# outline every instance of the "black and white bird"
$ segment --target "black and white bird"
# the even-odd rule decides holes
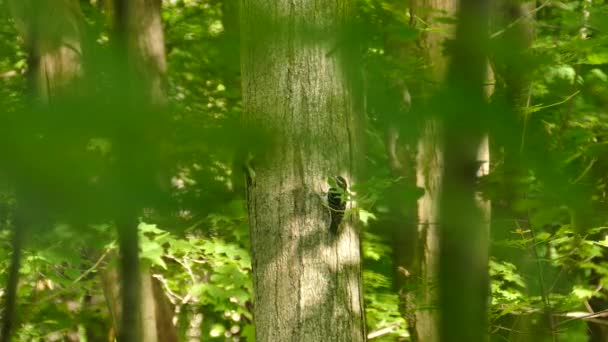
[[[335,235],[338,231],[339,226],[342,221],[346,207],[346,203],[347,183],[343,177],[339,176],[335,176],[334,179],[336,187],[332,185],[329,189],[328,194],[328,204],[330,211],[330,216],[331,220],[330,227],[330,232]]]

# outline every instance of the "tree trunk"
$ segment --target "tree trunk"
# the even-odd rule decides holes
[[[166,91],[166,75],[167,65],[166,60],[164,34],[162,25],[161,8],[161,0],[129,0],[127,6],[126,26],[128,41],[127,47],[128,51],[129,65],[135,69],[139,84],[137,84],[143,93],[145,101],[154,106],[161,106],[165,105],[167,100]]]
[[[126,58],[131,77],[128,91],[135,96],[135,102],[156,115],[166,104],[166,62],[160,0],[116,0],[113,5],[110,1],[107,8],[118,32],[116,39],[122,40],[122,49],[127,50],[118,55]],[[107,286],[105,290],[113,317],[115,329],[124,340],[152,342],[163,341],[177,341],[177,332],[172,322],[173,314],[170,303],[161,289],[159,292],[158,281],[151,276],[151,270],[145,266],[134,266],[132,262],[138,259],[138,255],[128,255],[125,259],[132,259],[129,267],[125,263],[129,260],[123,260],[120,280],[122,296],[117,295],[118,287],[110,282],[104,281]],[[136,233],[137,223],[125,217],[129,224],[119,228],[124,239],[135,240],[121,248],[122,250],[131,249],[137,245]],[[104,278],[109,279],[116,278],[115,270],[108,270]],[[137,331],[137,326],[141,326],[141,333]],[[140,268],[139,272],[133,268]]]
[[[444,171],[440,199],[440,256],[439,260],[440,278],[439,294],[441,311],[440,320],[440,341],[483,341],[487,339],[487,311],[489,287],[488,264],[488,254],[489,242],[486,219],[476,199],[476,180],[479,170],[479,147],[484,138],[485,85],[488,73],[487,66],[488,22],[489,4],[482,0],[460,0],[457,29],[451,51],[447,79],[448,88],[439,99],[446,107],[442,107],[444,150],[443,159]]]
[[[445,172],[444,159],[445,142],[444,135],[445,126],[437,107],[426,99],[435,99],[434,95],[443,88],[446,81],[449,57],[446,53],[446,41],[454,36],[454,28],[445,21],[438,19],[455,17],[457,2],[453,0],[430,1],[426,0],[418,0],[411,3],[411,15],[415,16],[414,23],[418,26],[418,20],[434,28],[422,34],[419,45],[421,54],[430,68],[424,76],[426,83],[419,89],[423,94],[417,94],[416,99],[420,99],[422,103],[413,106],[426,107],[428,113],[421,128],[421,134],[418,142],[416,162],[416,186],[425,190],[418,202],[418,241],[415,256],[416,260],[411,268],[413,274],[409,276],[417,280],[415,296],[408,296],[415,303],[407,305],[415,310],[415,314],[408,319],[408,325],[413,341],[440,341],[439,287],[439,271],[441,248],[444,244],[440,231],[440,203]],[[486,134],[478,143],[476,153],[479,168],[477,172],[478,177],[487,175],[489,171],[489,140]],[[482,198],[479,194],[474,194],[469,200],[475,200],[483,216],[483,230],[487,236],[489,231],[490,203]],[[487,99],[493,91],[493,86],[488,86],[484,90]],[[494,79],[489,68],[486,80]]]
[[[437,119],[437,113],[431,113],[425,120],[417,147],[416,168],[416,185],[424,190],[424,194],[418,201],[418,237],[419,241],[417,274],[418,284],[416,291],[416,319],[413,333],[419,341],[439,342],[438,280],[439,254],[439,203],[443,173],[443,155],[442,126]],[[424,76],[432,86],[423,86],[421,99],[428,99],[441,87],[445,79],[448,61],[447,57],[444,53],[444,42],[453,35],[453,27],[449,24],[440,24],[438,18],[454,16],[457,4],[455,0],[416,0],[411,3],[413,13],[427,23],[431,24],[435,29],[427,31],[423,34],[420,40],[420,53],[430,67],[429,74]],[[429,103],[421,104],[428,108]]]
[[[152,276],[149,267],[143,266],[140,273],[141,295],[142,331],[142,341],[149,342],[147,341],[169,342],[178,341],[176,329],[172,322],[174,313],[171,304],[165,294],[159,281]],[[122,308],[120,294],[120,279],[117,270],[114,268],[104,270],[101,276],[102,286],[109,310],[113,328],[113,333],[117,334],[122,320]]]
[[[9,342],[14,332],[15,327],[18,323],[16,318],[19,276],[25,231],[24,232],[25,226],[18,221],[13,224],[11,243],[12,251],[11,255],[10,266],[8,273],[7,282],[5,288],[4,309],[0,334],[0,342]]]
[[[411,67],[416,49],[415,42],[405,40],[394,30],[387,30],[384,35],[385,52],[388,57],[388,64],[382,68],[387,71],[382,79],[376,79],[368,82],[368,78],[383,73],[371,69],[365,77],[366,87],[371,83],[374,88],[383,87],[380,91],[375,91],[365,102],[371,107],[365,111],[376,114],[382,120],[378,120],[384,133],[384,144],[392,176],[400,181],[393,184],[386,192],[389,207],[388,218],[385,222],[392,245],[393,287],[399,295],[399,311],[406,323],[412,342],[419,342],[417,323],[417,293],[414,289],[419,285],[420,263],[420,254],[418,250],[421,244],[418,231],[417,199],[413,196],[404,196],[404,194],[411,193],[416,182],[416,157],[415,146],[416,137],[406,134],[416,131],[409,116],[412,103],[410,89],[412,85],[403,79],[403,71]],[[410,11],[410,3],[402,0],[387,1],[393,10],[395,18],[391,17],[387,27],[395,20],[397,25],[404,25],[399,19],[408,16]]]
[[[53,100],[65,95],[72,95],[81,72],[81,28],[82,14],[77,0],[44,0],[40,1],[24,0],[10,0],[8,4],[17,27],[25,42],[28,55],[28,76],[32,95],[46,105],[50,104]],[[0,333],[0,341],[10,341],[16,324],[16,313],[19,271],[24,240],[27,236],[29,222],[27,209],[31,204],[33,194],[23,191],[23,184],[18,184],[17,202],[19,203],[13,228],[12,246],[13,250],[10,269],[6,287],[5,302],[2,325]]]
[[[365,329],[361,281],[360,240],[353,219],[347,214],[336,234],[330,233],[330,212],[327,206],[328,177],[340,175],[352,186],[354,169],[356,162],[354,154],[355,122],[351,89],[347,84],[344,61],[339,59],[344,42],[336,39],[348,14],[348,2],[344,0],[318,5],[316,1],[304,0],[286,1],[242,0],[241,16],[243,104],[247,123],[251,129],[264,129],[272,134],[271,144],[255,155],[248,178],[248,201],[254,281],[256,340],[260,342],[287,341],[365,341]]]
[[[36,97],[47,103],[60,96],[73,94],[78,85],[76,82],[81,73],[81,58],[82,22],[83,18],[78,0],[44,0],[40,1],[24,0],[10,0],[9,5],[18,29],[24,38],[28,52],[28,74],[30,81],[30,88]]]
[[[151,111],[154,115],[159,109],[163,109],[167,102],[166,90],[167,85],[166,78],[167,65],[166,60],[164,34],[161,13],[161,0],[130,0],[129,5],[128,23],[129,37],[129,53],[130,63],[136,70],[141,82],[144,104],[150,106]],[[140,273],[142,285],[143,342],[170,342],[177,341],[177,331],[172,322],[173,318],[173,310],[169,301],[162,289],[158,280],[152,277],[150,269],[145,266]]]
[[[492,238],[496,240],[510,239],[512,228],[513,217],[518,217],[527,221],[527,216],[513,211],[514,201],[521,195],[517,193],[519,178],[526,176],[521,172],[524,159],[521,153],[521,142],[525,141],[525,130],[520,122],[527,120],[526,109],[530,105],[532,69],[530,65],[530,48],[534,39],[534,8],[536,3],[532,1],[501,0],[496,2],[492,22],[492,39],[498,41],[497,46],[501,47],[493,57],[493,63],[495,67],[498,79],[502,81],[499,85],[497,100],[503,101],[507,107],[512,109],[511,117],[507,118],[507,128],[502,127],[494,130],[498,133],[503,132],[522,132],[522,136],[510,137],[512,136],[497,137],[499,144],[504,147],[503,157],[504,183],[502,191],[504,195],[502,200],[494,206],[495,221],[493,225]],[[515,315],[502,319],[498,324],[514,325],[513,331],[504,334],[509,340],[518,341],[533,341],[544,338],[547,332],[552,333],[550,329],[538,329],[539,315]],[[500,246],[493,249],[493,255],[511,255],[509,250],[503,250]],[[546,326],[547,321],[540,324]],[[522,224],[526,230],[526,224]]]
[[[418,267],[416,277],[418,281],[416,289],[416,318],[415,333],[418,341],[425,341],[434,342],[439,341],[439,323],[437,290],[438,280],[439,237],[438,224],[439,220],[438,211],[438,203],[443,170],[442,159],[442,144],[440,138],[440,124],[432,119],[426,123],[419,141],[416,163],[416,185],[424,190],[424,194],[418,201],[418,235],[419,242]]]

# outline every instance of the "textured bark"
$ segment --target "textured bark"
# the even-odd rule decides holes
[[[271,133],[273,144],[253,160],[255,171],[250,173],[248,181],[248,204],[250,221],[255,301],[254,315],[257,341],[365,341],[365,329],[361,282],[360,240],[352,219],[347,218],[335,236],[329,235],[330,214],[325,201],[328,189],[327,176],[341,175],[353,186],[355,121],[350,87],[346,85],[345,66],[340,58],[340,42],[336,36],[347,16],[347,1],[342,0],[320,5],[314,0],[285,1],[243,0],[241,10],[242,67],[243,101],[247,124],[253,129],[264,128]]]

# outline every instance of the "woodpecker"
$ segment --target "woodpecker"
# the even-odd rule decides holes
[[[343,177],[339,176],[334,176],[335,184],[339,189],[333,186],[329,188],[328,195],[328,204],[330,211],[330,217],[331,221],[330,226],[330,232],[335,235],[338,231],[339,226],[343,218],[346,207],[346,202],[347,182]]]

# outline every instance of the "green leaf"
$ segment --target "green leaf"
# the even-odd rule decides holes
[[[573,288],[572,293],[573,295],[582,300],[587,300],[593,297],[594,293],[594,291],[589,289],[583,288],[582,286],[576,285]]]
[[[587,56],[587,64],[597,65],[604,64],[608,63],[608,51],[602,51],[600,52],[592,53],[588,55]]]
[[[167,266],[162,258],[165,252],[161,245],[156,242],[143,237],[140,241],[140,258],[150,261],[152,265],[160,266],[164,269],[167,269]]]
[[[372,213],[363,209],[359,208],[358,211],[359,215],[359,219],[363,224],[367,226],[370,220],[375,220],[377,219],[375,215]]]

